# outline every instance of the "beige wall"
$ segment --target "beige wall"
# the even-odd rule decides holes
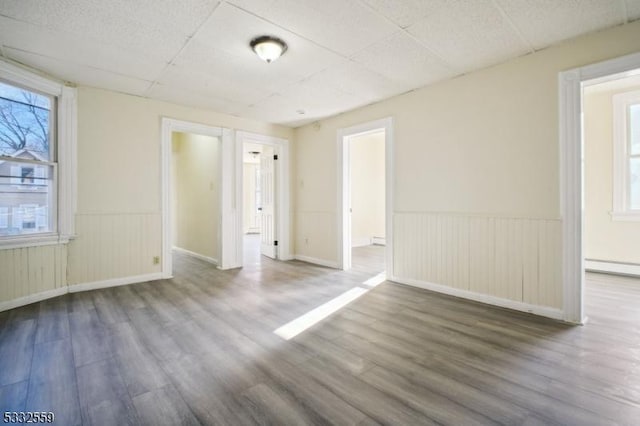
[[[292,140],[293,131],[287,128],[240,118],[201,109],[188,107],[81,86],[78,90],[78,192],[76,222],[76,238],[67,246],[48,246],[0,251],[0,309],[19,298],[60,290],[69,285],[124,279],[137,276],[149,276],[160,272],[161,264],[153,264],[153,256],[161,256],[161,204],[160,133],[162,116],[214,126],[243,130]]]
[[[366,245],[370,244],[373,237],[385,238],[385,131],[371,134],[349,138],[350,150],[352,227],[351,234],[352,246]]]
[[[161,119],[166,117],[214,126],[232,128],[289,139],[293,136],[291,129],[208,111],[81,86],[78,91],[78,211],[76,219],[78,238],[69,245],[68,281],[70,285],[160,272],[161,264],[153,264],[152,257],[161,255],[161,200],[160,141]]]
[[[590,260],[624,262],[640,264],[640,222],[613,221],[610,213],[613,209],[613,95],[627,91],[638,90],[640,86],[636,84],[623,88],[603,90],[598,85],[585,89],[584,104],[584,154],[585,216],[584,221],[585,257]]]
[[[640,21],[586,36],[492,67],[427,87],[296,130],[297,162],[296,247],[299,253],[337,263],[336,186],[337,173],[336,133],[338,129],[389,116],[394,118],[394,246],[394,265],[403,275],[404,280],[429,281],[453,287],[443,274],[420,272],[419,267],[430,253],[414,254],[411,265],[398,265],[404,260],[401,253],[410,253],[414,246],[408,237],[423,241],[444,241],[451,247],[460,239],[472,241],[469,256],[459,268],[471,270],[471,278],[463,290],[526,303],[557,307],[562,306],[561,293],[554,288],[560,285],[560,262],[538,262],[540,255],[548,252],[550,243],[554,253],[560,253],[560,217],[558,119],[558,72],[640,51]],[[505,252],[515,255],[515,272],[500,288],[488,289],[474,278],[485,269],[497,271],[501,258],[493,257],[488,265],[477,260],[486,255],[487,248],[475,241],[498,241],[502,219],[514,219],[513,236],[507,231]],[[488,223],[479,223],[478,228],[439,226],[443,223],[454,223],[459,216],[472,221],[476,218],[488,218]],[[421,218],[436,213],[438,217],[432,229],[424,218],[412,233],[399,228],[410,225],[417,214]],[[522,276],[531,265],[537,266],[524,292]],[[532,232],[535,237],[523,240],[523,233]],[[445,268],[444,263],[436,263],[436,272]],[[551,298],[536,296],[550,292],[555,295]]]
[[[172,158],[175,166],[172,170],[172,179],[175,190],[171,201],[174,225],[173,229],[173,245],[215,260],[219,260],[220,200],[220,160],[221,142],[219,138],[194,134],[175,132],[172,137]]]

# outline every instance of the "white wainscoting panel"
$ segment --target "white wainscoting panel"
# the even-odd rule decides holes
[[[12,249],[0,250],[0,302],[10,301],[41,293],[49,292],[66,286],[67,264],[67,246],[63,244],[47,245]]]
[[[76,227],[77,237],[69,245],[69,285],[92,283],[118,278],[143,275],[161,272],[162,259],[158,264],[153,264],[153,257],[161,255],[161,215],[157,213],[121,213],[117,214],[77,214],[76,219]]]
[[[561,262],[561,220],[478,216],[441,213],[394,213],[394,274],[399,280],[433,283],[471,292],[524,303],[531,305],[558,308],[562,307]]]

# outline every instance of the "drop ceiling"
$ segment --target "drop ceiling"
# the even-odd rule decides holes
[[[71,82],[181,104],[210,109],[229,114],[294,127],[359,107],[445,79],[529,53],[578,35],[622,24],[640,18],[640,0],[227,0],[1,0],[0,5],[0,53],[5,57],[25,64]],[[249,41],[257,35],[275,35],[288,43],[289,51],[272,65],[260,61],[249,47]]]

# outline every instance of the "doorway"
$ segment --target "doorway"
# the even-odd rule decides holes
[[[356,266],[369,270],[384,273],[389,280],[393,276],[392,181],[392,144],[393,138],[391,117],[338,130],[338,153],[339,175],[338,183],[339,203],[338,250],[341,269],[348,270]],[[354,254],[357,260],[354,266]]]
[[[239,178],[238,208],[242,224],[238,240],[241,244],[243,266],[259,264],[264,257],[281,260],[290,260],[289,245],[289,187],[288,140],[247,132],[237,132],[237,146],[240,150],[238,169],[241,170]]]
[[[173,132],[171,151],[171,193],[170,197],[171,213],[171,244],[173,252],[180,252],[216,265],[219,264],[221,242],[220,237],[220,160],[221,142],[220,137],[193,133]]]
[[[584,160],[583,167],[584,181],[584,219],[585,292],[585,315],[594,318],[607,312],[607,301],[614,299],[608,309],[623,311],[626,306],[616,296],[628,300],[633,291],[625,287],[640,285],[640,221],[640,68],[610,80],[593,83],[585,82],[583,90],[583,118]],[[599,294],[608,294],[609,298],[593,297]],[[622,279],[613,275],[630,277]]]
[[[637,75],[640,68],[640,54],[634,54],[562,72],[559,75],[560,119],[559,117],[561,154],[560,159],[562,230],[563,315],[565,321],[581,324],[586,322],[587,318],[584,306],[585,282],[585,224],[584,145],[585,130],[583,120],[584,91],[591,86]],[[611,217],[615,216],[615,207]]]

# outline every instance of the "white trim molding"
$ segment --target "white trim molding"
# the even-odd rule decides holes
[[[622,77],[640,68],[640,52],[595,64],[560,72],[558,77],[559,91],[559,132],[560,164],[560,195],[561,199],[562,233],[563,320],[573,323],[583,324],[586,320],[583,299],[584,275],[583,228],[583,161],[582,92],[583,87]]]
[[[221,169],[225,169],[225,163],[222,159],[229,155],[228,150],[234,145],[229,139],[231,132],[227,129],[163,117],[161,121],[161,189],[162,211],[162,278],[172,278],[172,258],[171,254],[173,243],[171,224],[171,172],[172,136],[174,132],[191,133],[220,138],[222,142],[222,147],[220,159]],[[220,229],[224,232],[225,228],[224,224],[228,215],[234,213],[227,207],[228,201],[224,196],[229,192],[227,186],[232,184],[223,178],[225,170],[222,170],[220,180],[222,186],[220,202],[222,215]],[[229,256],[226,251],[233,249],[233,244],[228,244],[224,234],[216,241],[223,265]]]
[[[162,273],[152,273],[148,274],[145,274],[133,276],[110,279],[78,284],[68,286],[68,292],[72,293],[93,290],[106,288],[126,285],[159,280],[164,278]]]
[[[203,255],[186,249],[174,246],[172,248],[173,251],[184,254],[197,259],[210,263],[214,265],[218,266],[218,260],[214,258]]]
[[[564,317],[563,311],[560,309],[549,307],[534,305],[493,296],[469,291],[429,282],[411,279],[405,279],[397,277],[391,277],[388,281],[394,282],[449,295],[452,296],[514,310],[528,313],[563,321]]]
[[[351,268],[351,242],[350,185],[350,173],[349,166],[350,158],[349,145],[345,140],[354,136],[360,136],[379,131],[384,129],[385,135],[385,237],[387,242],[385,252],[385,265],[387,276],[393,275],[393,244],[394,180],[394,148],[393,117],[389,117],[364,123],[350,127],[338,129],[337,134],[337,192],[338,196],[337,203],[337,240],[338,244],[337,251],[339,261],[338,265],[340,269],[346,270]]]
[[[302,255],[296,255],[293,257],[297,260],[317,265],[327,267],[334,269],[341,269],[339,264],[335,261],[331,261],[323,259]]]
[[[56,118],[54,128],[56,155],[55,160],[43,163],[51,165],[54,171],[56,186],[53,191],[52,220],[55,224],[54,239],[52,233],[24,235],[0,239],[0,249],[6,249],[59,243],[64,245],[71,238],[75,237],[75,217],[77,201],[77,90],[56,79],[45,77],[28,68],[9,62],[5,59],[0,59],[0,74],[8,83],[12,83],[47,94],[56,98]]]
[[[69,293],[81,292],[112,287],[139,283],[153,281],[163,279],[162,273],[152,273],[134,276],[124,277],[72,285],[66,285],[62,287],[6,301],[0,302],[0,312],[18,307],[27,305],[63,295]]]
[[[243,146],[245,142],[272,146],[278,158],[275,169],[276,201],[276,219],[275,233],[278,244],[276,255],[277,260],[290,260],[294,258],[291,252],[290,241],[291,230],[290,207],[290,154],[289,141],[285,139],[246,131],[236,131],[236,171],[235,186],[236,192],[235,197],[237,201],[238,221],[236,231],[239,250],[238,257],[240,264],[237,266],[242,266],[243,250],[243,197]]]
[[[592,260],[587,259],[585,262],[585,267],[587,271],[596,272],[601,272],[622,275],[640,277],[640,265],[638,264],[619,262]]]
[[[14,299],[8,301],[0,302],[0,312],[8,310],[27,305],[63,295],[68,293],[68,286],[63,287],[54,289]]]

